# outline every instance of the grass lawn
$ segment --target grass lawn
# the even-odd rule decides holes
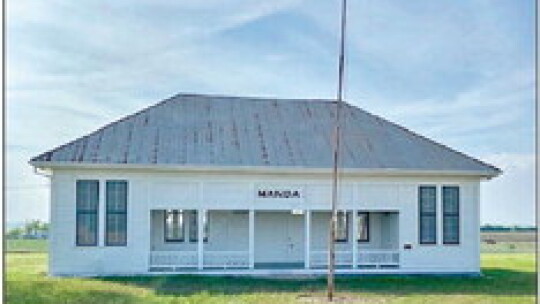
[[[9,252],[47,252],[48,245],[47,244],[47,240],[17,239],[7,239],[6,242],[6,251]]]
[[[6,291],[7,303],[214,303],[322,303],[326,284],[324,279],[302,280],[282,280],[212,277],[182,276],[144,276],[124,278],[52,278],[45,276],[47,253],[6,253],[7,274]],[[471,278],[456,277],[380,276],[340,278],[337,281],[339,303],[510,303],[534,303],[535,287],[535,268],[534,255],[530,253],[488,253],[482,255],[483,277]]]

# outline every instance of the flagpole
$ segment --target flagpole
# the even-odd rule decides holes
[[[337,97],[335,111],[334,134],[333,159],[332,184],[332,210],[330,226],[328,275],[327,284],[327,296],[329,301],[333,301],[335,290],[335,246],[337,219],[338,184],[338,168],[340,152],[340,123],[341,107],[342,105],[343,93],[345,50],[345,42],[346,16],[347,4],[346,0],[342,0],[340,39],[339,57],[338,78],[338,84]]]

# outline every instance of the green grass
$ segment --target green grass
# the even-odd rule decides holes
[[[324,279],[304,280],[281,280],[219,277],[177,276],[144,276],[121,278],[52,278],[46,276],[46,253],[7,253],[6,260],[7,268],[6,281],[7,303],[163,303],[296,303],[322,303],[326,284]],[[475,278],[471,277],[378,276],[338,278],[337,283],[339,303],[486,303],[534,303],[535,285],[535,268],[534,255],[530,253],[519,253],[505,254],[482,254],[482,264],[484,276]]]
[[[47,252],[48,245],[46,240],[34,240],[14,239],[7,239],[6,242],[6,251],[9,252]]]

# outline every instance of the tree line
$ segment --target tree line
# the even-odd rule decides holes
[[[47,238],[48,234],[49,227],[49,223],[39,220],[28,220],[22,227],[18,227],[10,229],[6,234],[6,238],[11,239],[30,239]]]
[[[499,231],[501,232],[506,231],[510,232],[512,231],[521,232],[525,232],[529,231],[533,232],[536,231],[536,227],[532,226],[521,226],[517,225],[511,226],[498,225],[486,224],[481,226],[481,231],[486,232],[491,231],[495,232]]]

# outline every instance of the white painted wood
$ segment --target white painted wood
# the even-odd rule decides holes
[[[150,267],[168,267],[191,268],[198,267],[198,251],[151,251],[150,254]]]
[[[311,242],[311,210],[305,210],[305,249],[304,247],[305,255],[304,259],[305,269],[309,269],[311,264],[310,262]]]
[[[314,251],[326,251],[329,204],[322,204],[327,194],[328,176],[305,174],[261,174],[245,172],[241,174],[150,170],[86,169],[54,170],[51,180],[51,234],[49,271],[51,275],[116,274],[148,274],[152,252],[176,251],[197,252],[200,245],[196,243],[168,244],[163,243],[163,220],[159,210],[170,208],[197,210],[213,210],[207,214],[210,221],[209,242],[203,244],[203,268],[205,257],[215,256],[213,263],[229,264],[240,258],[225,252],[247,252],[248,267],[252,267],[259,257],[257,253],[262,234],[254,228],[259,226],[259,214],[266,212],[290,216],[292,207],[299,207],[296,203],[270,199],[254,203],[253,194],[255,190],[254,184],[300,185],[305,189],[302,210],[309,209],[311,218],[309,235],[311,242],[306,241],[305,222],[300,215],[296,215],[299,225],[291,230],[297,231],[296,241],[300,244],[293,253],[300,249],[299,261],[305,263],[306,257],[305,251],[309,246],[311,268],[303,271],[314,271]],[[479,177],[422,175],[414,176],[364,175],[347,177],[347,182],[353,195],[351,200],[345,200],[340,208],[350,210],[370,211],[370,243],[359,244],[357,259],[364,252],[370,250],[392,250],[399,252],[399,268],[395,272],[410,273],[414,272],[431,273],[449,272],[456,273],[479,273]],[[129,181],[128,216],[128,246],[114,247],[75,247],[75,183],[77,179],[97,179],[102,181],[101,191],[105,191],[105,181],[111,179],[123,179]],[[418,204],[417,189],[419,184],[456,185],[460,186],[460,245],[419,245],[418,240]],[[353,263],[353,245],[349,242],[336,245],[338,251],[343,253],[342,262]],[[266,222],[270,229],[266,233],[278,233],[280,215],[275,217],[277,222]],[[225,193],[223,200],[219,201],[219,193],[207,193],[214,191]],[[192,268],[196,272],[200,257],[196,253],[196,265]],[[409,251],[402,248],[407,242],[413,246]],[[104,236],[103,225],[100,232],[100,241]],[[391,212],[386,218],[381,212]],[[179,191],[170,185],[179,185]],[[105,220],[100,217],[100,221],[104,226]],[[99,206],[106,207],[103,200]],[[284,250],[280,255],[287,255]]]
[[[327,270],[323,268],[311,269],[257,269],[253,270],[235,269],[223,269],[199,271],[187,269],[172,271],[168,271],[150,272],[146,274],[159,276],[168,275],[189,275],[212,276],[231,276],[242,277],[273,278],[277,277],[284,278],[296,278],[304,276],[308,276],[314,278],[324,278],[327,274]],[[362,275],[366,274],[377,275],[430,275],[430,274],[455,276],[456,275],[467,277],[477,277],[481,276],[481,272],[464,272],[453,269],[440,269],[436,273],[432,270],[420,269],[404,271],[403,269],[397,267],[389,268],[379,268],[373,267],[371,268],[354,269],[344,268],[340,268],[336,269],[336,274],[341,275]]]
[[[357,268],[358,264],[358,244],[357,240],[358,232],[358,223],[357,225],[358,219],[358,210],[354,209],[352,211],[352,234],[351,238],[352,252],[352,268]]]
[[[229,268],[249,268],[249,252],[244,250],[245,251],[223,251],[204,251],[204,268],[210,267]]]
[[[200,198],[200,193],[198,190],[198,185],[196,182],[179,180],[158,177],[152,179],[151,189],[152,207],[163,209],[170,209],[170,207],[179,205],[184,207],[184,209],[196,209],[200,208],[199,204]]]
[[[57,187],[62,184],[57,182],[58,176],[53,175],[49,178],[50,180],[50,208],[49,210],[50,214],[49,237],[48,244],[50,249],[48,256],[48,264],[49,274],[55,275],[56,266],[54,262],[55,260],[56,250],[53,249],[61,247],[57,245],[56,237],[60,236],[60,232],[57,228],[57,225],[62,226],[61,218],[56,215],[62,209],[57,204],[56,196],[61,193],[61,190]]]
[[[304,264],[304,224],[303,215],[299,214],[294,214],[290,211],[257,211],[255,218],[255,229],[256,233],[255,244],[255,263],[297,263]]]
[[[255,211],[252,209],[250,209],[249,212],[249,250],[248,248],[249,254],[249,267],[250,269],[254,269],[255,259],[255,249],[254,251],[255,245]]]
[[[190,165],[166,164],[129,164],[67,162],[45,161],[31,161],[28,163],[36,168],[45,169],[52,169],[53,171],[64,170],[131,170],[129,171],[140,170],[156,173],[171,172],[186,172],[191,174],[204,173],[214,174],[253,175],[273,175],[277,174],[284,175],[318,175],[330,177],[328,168],[324,168],[291,166],[228,166],[224,165],[220,166]],[[351,177],[355,178],[364,177],[397,177],[401,178],[422,177],[432,178],[434,177],[457,178],[469,177],[475,180],[488,180],[498,175],[500,173],[491,174],[481,170],[431,170],[427,169],[419,170],[412,169],[408,170],[393,168],[375,168],[371,169],[365,168],[343,168],[339,171],[342,177]]]
[[[105,180],[101,179],[98,186],[99,190],[98,213],[98,246],[102,247],[105,246],[105,242],[106,210],[106,197],[105,195],[106,191],[105,189],[106,185]]]
[[[387,212],[383,213],[376,214],[380,219],[380,243],[379,248],[384,249],[398,249],[399,239],[398,241],[399,233],[398,229],[399,221],[399,213],[395,212]]]
[[[359,252],[357,257],[358,265],[365,266],[374,266],[378,267],[383,266],[395,266],[399,265],[399,251],[395,250],[384,250],[380,249],[376,250],[370,250],[366,249]],[[352,267],[353,261],[353,254],[350,250],[336,251],[336,266],[345,266],[355,269]],[[327,266],[328,262],[327,257],[327,251],[312,251],[311,254],[313,266]]]
[[[204,232],[203,234],[204,225],[203,221],[204,219],[204,214],[205,210],[201,209],[198,209],[197,212],[198,219],[197,222],[198,228],[197,233],[198,233],[197,237],[198,237],[197,241],[198,241],[197,245],[198,263],[197,265],[198,269],[202,270],[203,269],[204,261],[204,238],[203,240]]]

